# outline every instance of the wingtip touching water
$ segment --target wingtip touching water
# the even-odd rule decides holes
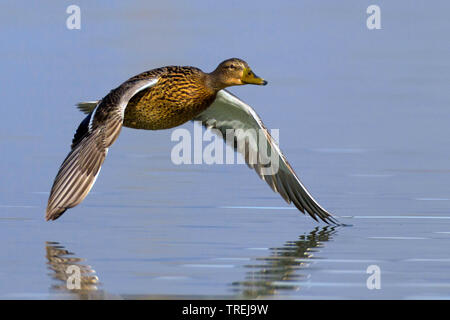
[[[46,221],[52,221],[57,219],[69,208],[47,208],[45,217]]]

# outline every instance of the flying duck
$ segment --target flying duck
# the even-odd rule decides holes
[[[254,169],[259,176],[288,203],[292,203],[302,212],[307,213],[318,222],[318,218],[327,223],[338,224],[334,217],[317,203],[301,182],[259,117],[251,107],[224,88],[247,84],[266,85],[267,81],[257,76],[245,61],[235,58],[223,61],[212,73],[206,73],[196,67],[184,66],[167,66],[144,72],[131,78],[112,90],[102,100],[79,103],[78,108],[87,114],[75,132],[70,151],[60,167],[51,189],[46,212],[46,220],[56,220],[68,209],[81,203],[95,183],[110,146],[115,142],[123,126],[138,129],[155,130],[173,128],[191,120],[201,121],[205,127],[217,129],[224,137],[228,129],[234,130],[234,149],[243,155],[248,166]],[[250,135],[242,136],[247,129],[259,130],[269,151],[262,152],[260,143],[256,143],[257,137]],[[267,168],[267,157],[263,154],[270,154],[278,165]],[[245,139],[244,148],[238,141]]]

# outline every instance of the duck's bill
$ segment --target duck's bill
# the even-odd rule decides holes
[[[241,82],[244,84],[264,85],[266,85],[268,82],[265,80],[259,77],[255,74],[253,72],[250,68],[246,68],[243,73],[242,77],[241,78]]]

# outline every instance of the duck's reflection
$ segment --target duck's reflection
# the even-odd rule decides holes
[[[326,242],[330,240],[336,232],[336,228],[327,226],[322,228],[317,227],[309,233],[301,235],[294,241],[287,241],[282,247],[270,248],[270,256],[257,258],[255,263],[244,266],[250,269],[244,281],[240,281],[232,283],[235,294],[231,296],[218,296],[215,298],[226,299],[246,299],[260,297],[269,297],[277,294],[279,289],[288,290],[296,290],[300,288],[301,281],[305,279],[308,275],[307,271],[308,261],[319,248],[323,247]],[[60,293],[70,294],[72,298],[85,299],[170,299],[177,298],[184,299],[189,297],[185,296],[141,295],[113,296],[100,289],[100,283],[95,271],[88,265],[83,263],[84,259],[75,257],[73,253],[67,250],[56,242],[46,242],[46,253],[48,268],[52,271],[51,276],[56,283],[52,285],[51,289]],[[74,275],[70,267],[79,269],[80,280],[78,288],[71,288],[72,281],[69,277]],[[214,298],[211,296],[205,297],[196,295],[195,299]]]
[[[237,294],[245,298],[252,298],[264,296],[271,296],[277,294],[277,290],[298,290],[301,286],[301,281],[308,277],[307,269],[308,265],[308,261],[319,248],[323,247],[325,242],[329,241],[336,232],[336,227],[327,226],[322,228],[317,227],[308,234],[300,235],[297,241],[287,241],[282,247],[274,248],[270,248],[270,256],[256,259],[257,263],[246,265],[246,267],[252,269],[247,273],[246,280],[233,283]],[[298,271],[303,269],[305,272]]]
[[[57,242],[46,242],[46,250],[47,266],[51,271],[50,276],[55,280],[50,289],[54,292],[71,294],[80,299],[98,299],[103,297],[103,291],[99,289],[100,282],[94,270],[88,265],[83,263],[84,259],[75,257],[73,253],[67,250]]]

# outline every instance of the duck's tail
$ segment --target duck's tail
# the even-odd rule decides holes
[[[84,113],[87,114],[91,113],[95,108],[99,102],[100,101],[88,101],[84,102],[80,102],[76,104],[77,108]]]

